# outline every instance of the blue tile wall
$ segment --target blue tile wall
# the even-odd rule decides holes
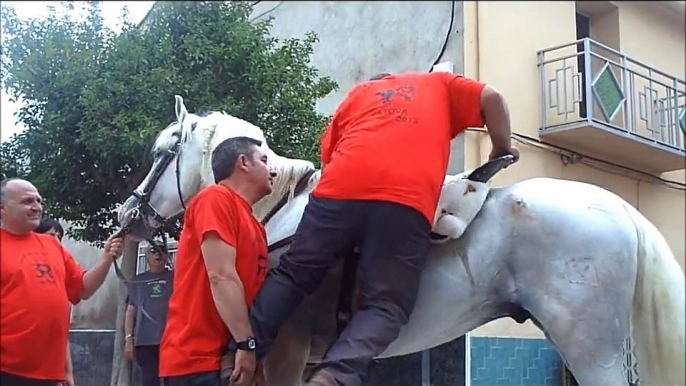
[[[563,379],[562,375],[564,366],[561,358],[555,349],[546,339],[493,338],[487,337],[471,337],[471,384],[475,386],[484,385],[563,385]]]

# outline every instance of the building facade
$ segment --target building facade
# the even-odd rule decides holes
[[[514,145],[521,151],[521,162],[495,176],[492,185],[504,185],[530,178],[544,176],[592,183],[616,193],[638,209],[662,232],[683,268],[685,245],[685,166],[684,137],[686,133],[685,32],[686,1],[656,2],[567,1],[559,2],[459,2],[455,1],[413,2],[336,2],[262,1],[255,4],[254,19],[273,17],[272,35],[279,38],[303,37],[312,30],[320,37],[313,55],[313,64],[324,74],[337,80],[341,89],[319,102],[319,110],[331,114],[352,85],[380,72],[425,71],[450,71],[488,83],[503,93],[511,109]],[[484,385],[573,384],[558,354],[532,323],[518,324],[509,319],[501,319],[482,326],[454,342],[423,354],[388,360],[372,369],[373,384],[388,383],[450,385],[461,384]],[[486,162],[491,146],[487,134],[471,129],[453,141],[449,174],[472,169]],[[633,383],[638,379],[627,341],[627,378]],[[443,374],[452,372],[448,381]]]

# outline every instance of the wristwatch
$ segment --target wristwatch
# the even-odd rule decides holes
[[[256,339],[252,337],[249,337],[245,340],[240,342],[236,342],[236,348],[239,350],[255,352],[257,348],[257,344]]]

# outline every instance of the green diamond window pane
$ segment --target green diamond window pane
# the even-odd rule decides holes
[[[608,63],[606,63],[593,83],[592,86],[594,93],[604,115],[606,120],[610,121],[614,116],[624,101],[625,96],[615,76]]]
[[[679,117],[679,125],[685,136],[686,134],[686,108],[683,108]]]

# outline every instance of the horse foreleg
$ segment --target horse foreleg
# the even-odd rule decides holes
[[[264,360],[264,368],[266,385],[273,386],[296,386],[301,385],[304,370],[310,354],[311,333],[309,323],[304,323],[303,310],[302,306],[296,310],[294,315],[288,321],[280,330],[276,340]]]

